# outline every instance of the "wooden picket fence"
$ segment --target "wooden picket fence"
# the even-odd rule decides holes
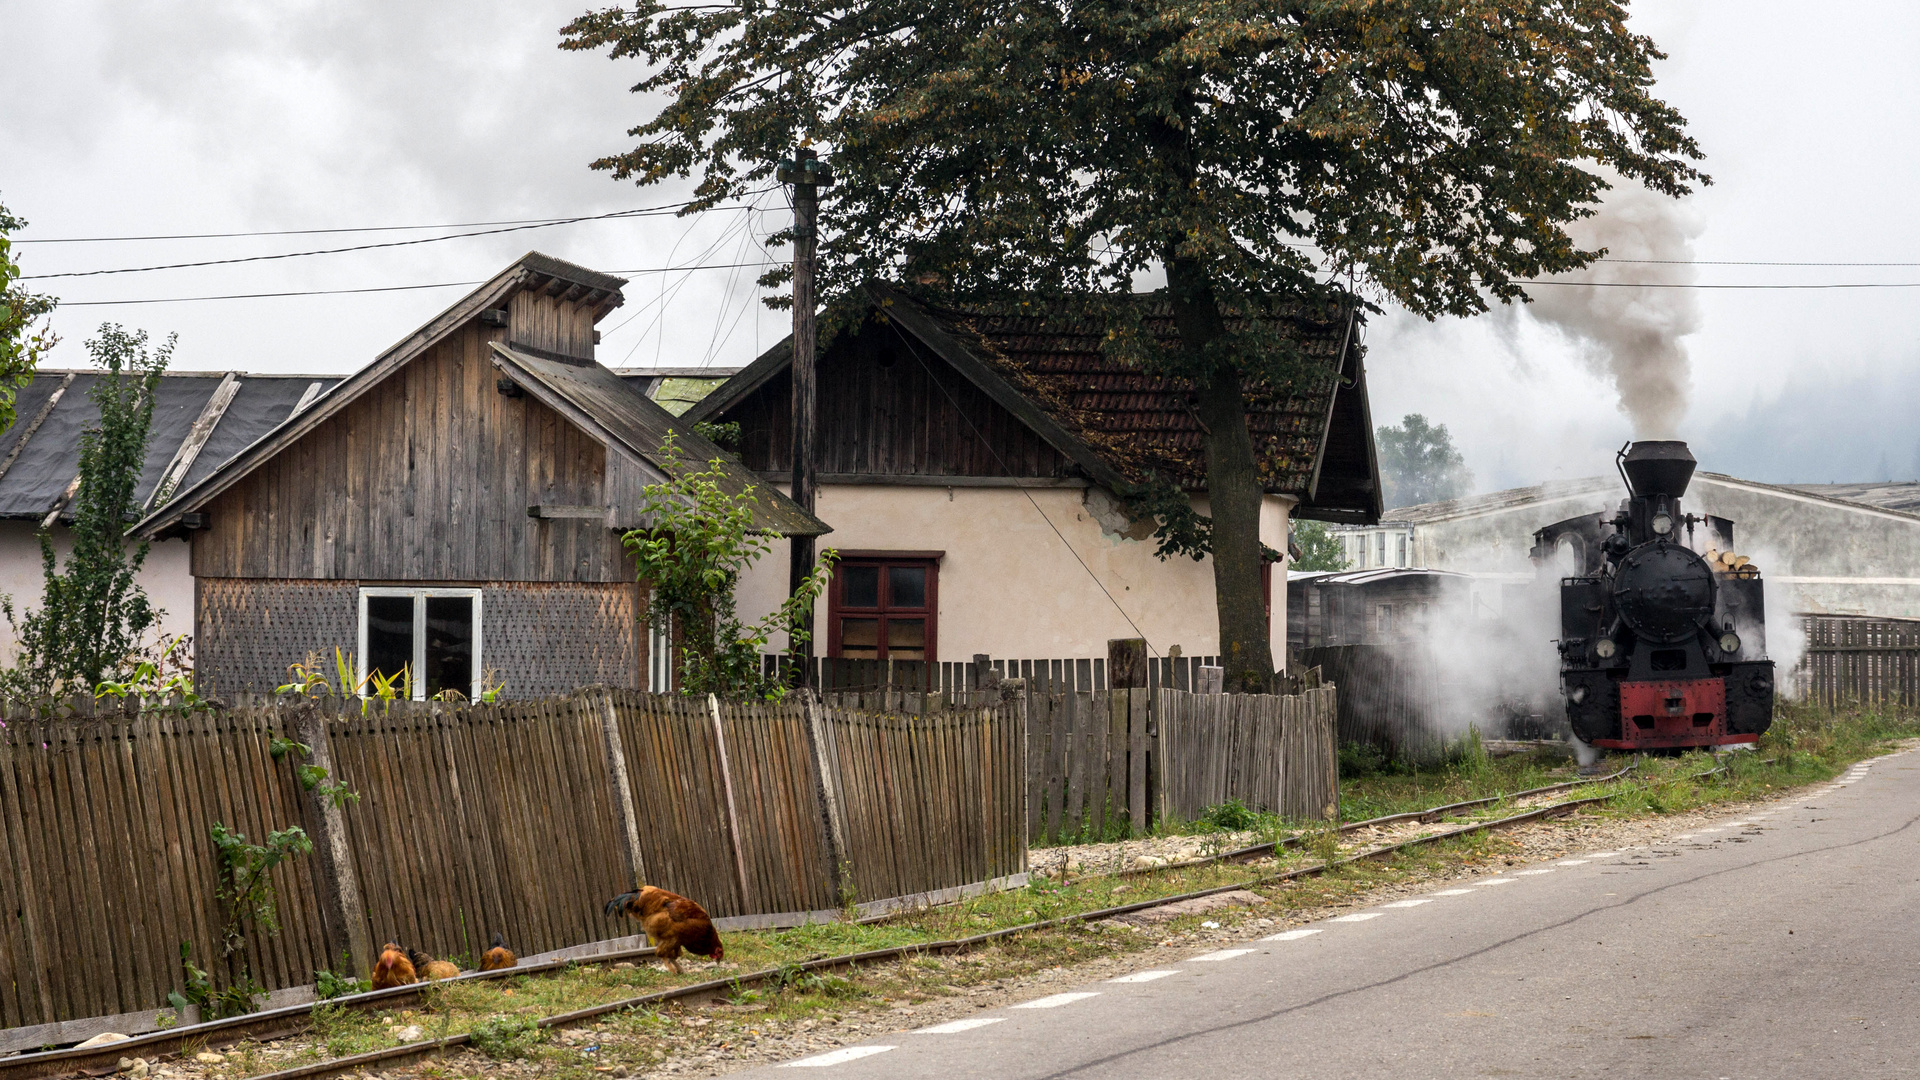
[[[1417,652],[1407,652],[1371,643],[1303,648],[1295,653],[1302,667],[1318,667],[1326,681],[1341,688],[1338,705],[1336,744],[1363,744],[1378,747],[1388,758],[1414,763],[1430,761],[1444,754],[1449,698],[1439,665]]]
[[[1803,698],[1831,707],[1855,702],[1920,708],[1920,620],[1853,616],[1810,615],[1803,618],[1807,642],[1802,663],[1796,675]]]
[[[882,660],[815,657],[813,685],[831,693],[892,689],[910,692],[941,694],[953,699],[982,687],[989,674],[1003,680],[1022,679],[1031,690],[1052,693],[1108,690],[1107,657],[1033,659],[977,658],[972,661],[939,661]],[[1148,686],[1198,691],[1202,681],[1199,668],[1218,666],[1217,656],[1153,656],[1148,659]],[[791,661],[785,655],[763,655],[763,670],[770,675]]]
[[[1167,688],[1028,695],[1028,837],[1034,842],[1083,836],[1102,837],[1144,833],[1157,820],[1192,821],[1209,808],[1236,799],[1251,808],[1300,820],[1338,817],[1336,688],[1327,686],[1291,695],[1198,694]]]
[[[908,898],[1013,878],[1025,870],[1022,724],[1017,702],[910,716],[793,696],[777,705],[594,689],[563,698],[492,705],[243,704],[229,709],[42,716],[9,709],[0,737],[0,1051],[85,1038],[99,1030],[150,1031],[170,991],[183,991],[180,943],[223,984],[238,968],[223,959],[212,827],[217,821],[261,844],[270,832],[302,826],[316,849],[273,870],[279,935],[249,929],[241,958],[266,990],[296,993],[321,969],[366,971],[372,946],[389,939],[470,964],[498,930],[523,957],[636,935],[638,925],[602,916],[602,904],[639,878],[697,898],[729,925],[777,925],[830,917],[843,903]],[[297,737],[359,800],[336,807],[296,777],[297,754],[271,754],[275,737]]]

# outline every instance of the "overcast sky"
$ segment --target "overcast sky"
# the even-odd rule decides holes
[[[484,222],[610,213],[677,202],[684,187],[636,188],[587,169],[593,158],[624,148],[647,103],[626,92],[638,67],[556,48],[559,26],[586,7],[581,1],[170,3],[0,0],[0,201],[32,223],[22,240]],[[1672,54],[1659,70],[1662,94],[1689,118],[1716,182],[1684,207],[1696,260],[1738,262],[1920,262],[1920,217],[1911,209],[1920,171],[1920,6],[1857,2],[1819,5],[1751,0],[1665,0],[1635,4],[1635,24]],[[65,300],[55,325],[66,338],[51,364],[82,365],[81,341],[104,320],[180,336],[178,368],[350,372],[462,295],[463,288],[95,307],[84,302],[479,281],[531,248],[631,278],[627,305],[603,322],[603,363],[739,366],[784,334],[787,316],[760,307],[752,281],[770,255],[758,241],[786,221],[783,196],[768,192],[753,210],[585,223],[314,258],[38,282]],[[1707,468],[1774,483],[1920,478],[1920,346],[1909,315],[1920,288],[1697,290],[1697,329],[1682,340],[1691,361],[1692,399],[1680,429]],[[1589,349],[1528,313],[1501,311],[1478,320],[1429,323],[1390,311],[1367,330],[1375,422],[1419,411],[1451,428],[1482,490],[1603,471],[1631,430]],[[142,266],[420,238],[457,230],[75,244],[29,243],[18,249],[29,273]],[[1920,267],[1700,265],[1692,276],[1702,285],[1920,283]]]

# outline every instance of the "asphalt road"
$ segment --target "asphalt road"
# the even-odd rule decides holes
[[[1351,1077],[1881,1077],[1920,1072],[1920,756],[1908,752],[1857,767],[1834,785],[1653,847],[1591,853],[1483,877],[1133,975],[744,1074],[773,1078],[803,1066],[837,1078],[1088,1077],[1186,1078]]]

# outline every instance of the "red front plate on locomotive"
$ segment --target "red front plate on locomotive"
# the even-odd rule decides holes
[[[1726,691],[1724,678],[1627,682],[1620,683],[1621,737],[1595,740],[1597,746],[1627,750],[1725,745],[1758,741],[1758,734],[1729,734],[1726,729]]]

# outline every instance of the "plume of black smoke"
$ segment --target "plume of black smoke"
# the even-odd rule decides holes
[[[1589,365],[1613,381],[1621,409],[1631,419],[1636,439],[1673,439],[1687,410],[1691,384],[1688,354],[1680,340],[1700,327],[1701,315],[1693,290],[1682,288],[1634,288],[1630,285],[1684,285],[1695,280],[1692,240],[1700,228],[1685,204],[1609,173],[1613,187],[1594,216],[1569,225],[1569,232],[1582,249],[1606,248],[1608,261],[1551,280],[1593,284],[1548,284],[1529,291],[1535,300],[1528,308],[1534,317],[1561,330],[1579,344]]]

